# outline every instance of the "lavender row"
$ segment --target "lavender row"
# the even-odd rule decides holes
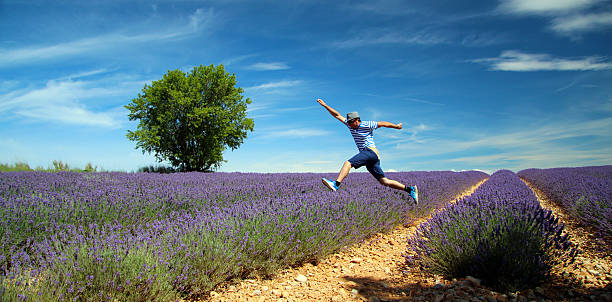
[[[519,178],[515,173],[507,170],[500,170],[495,173],[471,195],[459,200],[442,211],[436,212],[431,219],[419,226],[416,232],[408,241],[408,253],[406,257],[408,267],[418,265],[434,273],[450,278],[464,277],[470,275],[480,279],[487,285],[502,290],[516,290],[535,285],[543,281],[548,277],[553,266],[560,264],[567,265],[574,258],[577,251],[570,243],[566,234],[562,235],[563,226],[551,212],[541,208],[536,196]]]
[[[0,276],[5,297],[27,296],[29,300],[61,300],[95,296],[97,300],[132,300],[137,297],[165,300],[201,295],[227,279],[272,274],[280,268],[306,261],[316,260],[343,247],[412,219],[410,215],[424,213],[412,205],[407,194],[382,187],[367,173],[353,173],[345,181],[340,192],[328,192],[320,183],[321,174],[300,174],[184,173],[171,175],[112,173],[63,173],[13,172],[0,174]],[[422,172],[394,173],[393,177],[406,183],[417,184],[422,192],[420,208],[436,208],[488,176],[483,172]]]
[[[586,225],[590,225],[600,232],[604,238],[612,238],[612,165],[600,166],[572,168],[529,169],[518,172],[519,176],[542,191],[547,197],[565,209],[574,217],[578,219]]]

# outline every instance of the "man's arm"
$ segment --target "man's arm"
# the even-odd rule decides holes
[[[333,117],[344,123],[345,123],[346,119],[344,116],[343,116],[337,111],[331,107],[326,104],[322,99],[317,99],[317,102],[323,106]]]
[[[383,121],[379,121],[378,124],[378,128],[382,127],[398,129],[402,129],[402,123],[396,124],[391,123],[389,122]]]

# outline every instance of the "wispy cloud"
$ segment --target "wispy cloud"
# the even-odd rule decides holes
[[[321,106],[306,106],[304,107],[296,107],[278,108],[277,111],[280,112],[288,112],[301,111],[305,111],[310,110],[317,109]]]
[[[290,129],[267,131],[263,130],[264,134],[261,134],[263,138],[299,138],[311,137],[326,136],[331,134],[331,132],[326,130],[315,129],[309,128],[296,128],[294,129]]]
[[[461,39],[459,43],[464,46],[469,47],[481,47],[492,46],[502,44],[508,44],[513,42],[516,40],[510,34],[499,32],[489,31],[491,32],[481,31],[483,32],[468,33]]]
[[[555,58],[548,54],[533,54],[525,53],[518,51],[511,50],[502,52],[498,58],[487,58],[474,60],[471,62],[481,63],[489,65],[491,70],[524,72],[533,71],[579,71],[612,69],[612,62],[606,61],[605,57],[592,56],[588,57],[566,59],[568,58]]]
[[[225,59],[221,61],[221,64],[228,66],[236,64],[248,59],[252,58],[257,56],[257,54],[245,54],[247,55],[242,55]]]
[[[213,21],[215,12],[211,9],[208,10],[198,9],[190,16],[185,24],[181,26],[161,30],[157,29],[151,32],[139,33],[121,33],[119,32],[85,38],[73,41],[49,45],[24,47],[16,49],[0,49],[0,67],[20,64],[37,62],[77,55],[105,52],[119,48],[124,48],[128,45],[138,44],[156,41],[163,41],[188,37],[200,31]]]
[[[269,63],[257,63],[249,66],[248,69],[252,70],[263,71],[268,71],[283,70],[290,69],[290,68],[286,63],[282,62],[273,62]]]
[[[435,33],[426,31],[422,32],[409,33],[385,30],[369,30],[354,37],[346,40],[334,42],[330,45],[334,48],[355,48],[373,45],[388,44],[419,45],[430,45],[446,43],[447,39]]]
[[[566,85],[557,89],[556,92],[561,92],[570,88],[574,87],[578,81],[574,80],[573,81]]]
[[[212,22],[214,20],[215,14],[212,9],[208,9],[198,8],[193,14],[189,16],[189,28],[185,29],[182,29],[183,34],[188,34],[196,32],[208,27]]]
[[[127,93],[137,89],[141,82],[133,82],[118,84],[111,88],[102,87],[100,82],[77,81],[71,80],[52,80],[47,82],[45,86],[40,88],[25,88],[8,92],[0,95],[0,116],[5,115],[6,117],[28,119],[34,121],[112,128],[120,127],[124,119],[125,113],[120,105],[110,108],[101,109],[94,105],[96,99],[123,97]]]
[[[287,112],[292,112],[305,111],[317,109],[321,106],[288,107],[279,107],[283,105],[278,104],[274,105],[268,103],[266,104],[261,104],[249,105],[247,112],[249,113],[249,117],[258,119],[267,118],[271,118],[279,116],[281,114],[287,114]]]
[[[612,12],[588,14],[578,14],[570,16],[553,18],[551,28],[555,31],[560,33],[569,34],[585,32],[612,26]]]
[[[601,2],[601,0],[524,0],[508,0],[502,2],[498,8],[500,10],[504,12],[518,14],[554,14],[565,13],[589,7],[597,3]]]
[[[78,104],[53,104],[49,103],[16,110],[15,113],[21,116],[32,119],[63,123],[64,124],[117,128],[120,123],[112,112],[95,112],[86,108],[82,105]]]
[[[73,80],[81,78],[88,77],[96,75],[104,74],[113,71],[106,68],[103,68],[99,69],[87,71],[71,74],[67,76],[61,78],[56,80]]]
[[[527,0],[508,0],[501,3],[498,7],[498,11],[504,14],[521,15],[534,15],[552,18],[549,27],[552,31],[563,35],[576,36],[585,32],[601,30],[612,26],[612,12],[609,11],[609,6],[601,6],[600,4],[606,2],[603,0],[543,0],[539,1]]]
[[[410,139],[416,142],[423,142],[416,136],[420,133],[424,131],[431,130],[431,127],[428,126],[422,123],[421,124],[411,127],[405,129],[406,132],[410,133]]]
[[[527,154],[535,152],[548,152],[543,150],[572,150],[574,146],[558,142],[569,139],[577,139],[583,137],[596,137],[609,141],[609,131],[612,127],[612,117],[594,120],[578,121],[557,121],[544,124],[538,127],[530,127],[496,135],[473,135],[467,134],[465,139],[450,139],[430,138],[424,139],[423,144],[416,144],[408,138],[398,144],[398,149],[409,152],[414,156],[427,156],[445,154],[452,154],[457,152],[470,151],[477,156],[485,156],[477,150],[506,150],[502,153],[517,154]],[[593,146],[590,150],[597,150]]]
[[[255,86],[253,86],[245,88],[245,90],[265,90],[281,88],[287,88],[294,87],[302,83],[304,81],[300,80],[296,80],[290,81],[285,80],[283,81],[271,82]]]
[[[0,81],[0,93],[7,92],[11,91],[17,88],[20,84],[20,82],[15,80],[9,80],[7,81]]]
[[[250,104],[247,109],[247,112],[252,112],[261,110],[266,109],[270,107],[268,104],[261,104],[253,103],[255,104]]]
[[[406,125],[406,123],[403,123],[403,129],[399,131],[378,131],[375,135],[383,139],[383,140],[376,142],[382,145],[386,145],[403,146],[404,144],[415,143],[421,144],[427,141],[421,137],[420,134],[426,131],[430,131],[434,127],[426,125],[422,123],[415,125]]]
[[[412,102],[420,103],[425,104],[439,106],[443,106],[444,104],[427,100],[415,98],[406,98],[407,101]]]
[[[409,6],[409,2],[404,1],[400,0],[377,0],[373,1],[365,1],[361,3],[351,3],[347,5],[347,9],[350,9],[364,12],[369,14],[392,15],[404,15],[410,13],[416,12],[417,10]]]
[[[562,122],[564,123],[554,123],[549,125],[545,125],[538,128],[514,132],[514,133],[483,137],[483,138],[458,144],[465,149],[476,147],[490,146],[500,148],[513,148],[524,147],[530,145],[539,145],[545,142],[551,142],[566,139],[588,136],[597,136],[604,137],[609,135],[608,129],[612,128],[612,118],[606,118],[597,120],[590,120],[572,123]]]
[[[460,163],[464,165],[483,167],[489,167],[485,172],[492,173],[499,169],[512,169],[517,171],[529,168],[546,168],[576,166],[605,165],[610,164],[609,158],[612,156],[612,148],[605,148],[593,150],[574,150],[570,148],[557,148],[546,146],[539,148],[535,148],[527,150],[514,150],[507,152],[501,152],[497,154],[481,155],[476,154],[439,160],[443,162]]]

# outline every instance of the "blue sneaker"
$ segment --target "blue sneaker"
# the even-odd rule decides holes
[[[416,206],[418,203],[419,196],[418,195],[418,187],[415,185],[410,187],[410,195],[413,199]]]
[[[331,190],[335,192],[336,190],[337,192],[338,187],[335,182],[325,178],[322,178],[322,183]]]

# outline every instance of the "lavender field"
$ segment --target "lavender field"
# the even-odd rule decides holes
[[[575,218],[584,224],[595,228],[611,245],[612,231],[612,166],[601,166],[570,168],[529,169],[518,172],[519,176],[542,191],[546,196],[570,213]]]
[[[488,177],[484,172],[419,172],[389,173],[389,177],[408,184],[418,184],[421,193],[419,206],[415,207],[407,195],[379,185],[368,173],[352,173],[339,192],[328,192],[320,183],[320,177],[331,177],[335,175],[305,174],[180,173],[166,175],[142,173],[9,172],[0,174],[0,301],[52,301],[67,300],[90,301],[170,301],[201,296],[226,280],[273,274],[281,268],[319,259],[344,247],[362,241],[376,233],[389,230],[395,226],[429,214],[445,205],[459,194]]]
[[[578,250],[570,242],[567,234],[561,234],[564,227],[551,212],[542,208],[536,196],[519,178],[513,171],[501,170],[496,172],[470,196],[465,197],[450,205],[443,211],[436,212],[431,219],[420,225],[413,236],[409,238],[407,247],[409,252],[406,257],[407,267],[419,266],[433,273],[450,278],[473,276],[482,280],[484,284],[502,291],[514,291],[535,286],[546,280],[555,265],[570,265]]]

